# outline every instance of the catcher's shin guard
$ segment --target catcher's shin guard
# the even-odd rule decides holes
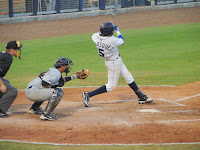
[[[88,103],[90,99],[89,94],[88,96],[88,92],[82,92],[82,95],[85,107],[88,107],[89,106]]]
[[[46,114],[51,114],[52,111],[53,113],[53,111],[59,103],[63,95],[63,90],[59,88],[56,88],[53,93],[51,97],[48,102],[48,103],[44,111]]]
[[[152,101],[154,100],[149,98],[138,89],[136,92],[135,92],[138,97],[138,103],[140,104],[149,103],[154,102]]]

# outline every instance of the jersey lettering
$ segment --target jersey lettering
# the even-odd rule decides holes
[[[103,57],[104,57],[104,52],[103,54],[104,50],[102,49],[98,49],[99,53],[100,56]]]
[[[113,47],[102,42],[97,42],[96,45],[98,48],[101,48],[111,51]]]

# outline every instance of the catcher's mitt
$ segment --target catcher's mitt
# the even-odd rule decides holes
[[[83,69],[77,72],[76,73],[78,79],[86,79],[88,77],[89,73],[89,69]]]

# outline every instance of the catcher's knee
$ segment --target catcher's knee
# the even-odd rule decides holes
[[[51,99],[56,99],[54,100],[60,101],[62,99],[64,91],[63,93],[63,90],[60,88],[55,88],[51,97]]]
[[[116,86],[118,85],[106,84],[106,88],[107,92],[114,91],[112,90],[116,89]]]

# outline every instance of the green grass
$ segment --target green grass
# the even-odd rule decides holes
[[[136,81],[139,85],[178,85],[191,82],[200,81],[200,75],[200,23],[190,24],[169,26],[130,30],[122,30],[121,32],[125,39],[125,45],[119,47],[119,50],[125,64],[134,77]],[[69,75],[83,68],[89,68],[91,71],[89,78],[83,81],[75,80],[67,83],[65,86],[99,86],[105,84],[107,81],[107,71],[103,60],[98,56],[96,48],[91,39],[91,34],[80,35],[66,36],[42,39],[21,41],[23,44],[22,60],[15,59],[8,73],[5,78],[9,79],[12,85],[20,89],[24,89],[30,81],[44,71],[50,68],[58,57],[62,56],[70,58],[74,62],[73,69]],[[166,145],[130,146],[119,146],[115,145],[111,146],[61,146],[45,145],[29,144],[10,142],[0,142],[0,150],[33,150],[40,149],[44,150],[63,149],[73,149],[84,150],[88,149],[97,150],[103,149],[116,150],[126,149],[131,150],[188,150],[195,150],[200,149],[200,144]],[[118,85],[126,85],[124,79],[120,78]],[[0,49],[4,51],[6,43],[0,43]]]
[[[73,149],[80,150],[125,150],[123,149],[130,150],[199,150],[200,148],[200,144],[185,144],[167,145],[127,145],[106,145],[108,146],[102,145],[76,145],[72,146],[66,145],[60,146],[41,144],[31,144],[25,143],[7,142],[0,142],[0,150],[56,150],[75,150]]]
[[[199,48],[200,46],[200,23],[190,24],[169,26],[150,28],[127,30],[122,30],[121,32],[125,39],[125,45],[119,47],[119,51],[125,64],[134,77],[138,85],[178,85],[198,81],[200,80],[200,58],[199,60],[200,52]],[[72,71],[67,75],[71,75],[82,68],[89,68],[91,72],[89,78],[85,80],[76,80],[68,82],[65,86],[99,86],[107,83],[107,70],[104,64],[104,60],[99,57],[95,46],[91,39],[91,34],[85,34],[81,35],[74,35],[32,40],[20,41],[23,43],[22,56],[22,60],[15,59],[10,69],[5,78],[9,79],[12,85],[20,89],[24,89],[30,81],[44,71],[48,70],[54,63],[57,58],[61,56],[70,58],[74,63]],[[118,85],[126,85],[124,78],[120,77]],[[5,50],[5,43],[0,43],[0,49]]]

